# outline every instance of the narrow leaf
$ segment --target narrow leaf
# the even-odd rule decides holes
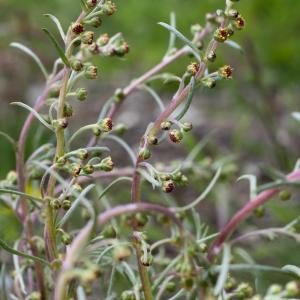
[[[253,200],[257,195],[257,180],[256,176],[252,175],[244,175],[240,177],[236,180],[239,181],[243,179],[245,179],[249,180],[250,188],[250,200]]]
[[[223,43],[237,50],[242,53],[244,53],[244,50],[243,49],[239,44],[232,40],[227,40]]]
[[[159,107],[161,112],[163,112],[165,108],[163,103],[159,95],[150,87],[146,85],[144,85],[143,84],[142,89],[148,92],[153,98]]]
[[[188,96],[184,106],[182,110],[175,118],[178,121],[180,121],[184,116],[187,112],[190,106],[191,105],[195,90],[195,79],[196,78],[192,77],[190,83],[190,88]]]
[[[131,183],[132,179],[131,177],[120,177],[116,179],[107,186],[101,193],[98,197],[97,201],[100,201],[103,196],[117,183],[121,181],[130,181]]]
[[[36,261],[38,261],[48,266],[50,266],[48,262],[45,260],[39,257],[33,256],[23,252],[21,252],[11,247],[7,244],[1,239],[0,240],[0,248],[1,248],[6,251],[10,253],[15,255],[20,256]]]
[[[206,188],[200,196],[191,203],[183,207],[176,207],[175,206],[174,211],[178,212],[181,211],[185,211],[190,209],[194,207],[200,203],[200,202],[206,198],[206,197],[210,192],[216,183],[221,174],[222,168],[223,167],[219,167],[214,176]]]
[[[6,194],[7,192],[7,194],[18,195],[30,200],[31,202],[32,200],[32,203],[36,205],[35,203],[36,201],[41,203],[42,199],[35,197],[31,195],[14,190],[6,189],[1,188],[0,190],[0,194],[2,193]]]
[[[82,191],[74,202],[71,207],[60,221],[59,220],[58,227],[62,227],[68,220],[74,212],[77,207],[78,207],[80,203],[88,192],[96,186],[94,184],[90,184],[84,189]]]
[[[41,29],[44,31],[50,40],[53,44],[64,64],[68,67],[70,67],[70,64],[63,50],[58,43],[52,33],[45,28]]]
[[[57,28],[60,34],[62,39],[65,43],[66,40],[66,37],[64,31],[60,22],[54,15],[50,14],[44,14],[44,16],[48,17],[53,21]]]
[[[43,125],[52,131],[53,131],[53,127],[42,118],[38,112],[29,106],[24,103],[20,102],[13,102],[10,104],[15,105],[16,105],[24,108],[30,111]]]
[[[4,137],[13,147],[15,150],[17,146],[17,142],[10,136],[4,132],[0,131],[0,136]]]
[[[175,48],[176,36],[174,32],[172,31],[170,31],[170,35],[168,49],[166,55],[167,56],[170,52],[171,51]],[[176,14],[173,12],[171,12],[170,17],[170,25],[174,28],[176,28]]]
[[[178,38],[184,42],[190,49],[193,54],[198,61],[201,62],[201,58],[198,50],[192,42],[181,33],[175,28],[172,26],[163,22],[159,22],[158,24],[164,27],[175,34]]]
[[[229,267],[230,263],[230,248],[226,243],[224,246],[222,262],[221,268],[214,292],[214,293],[216,296],[220,294],[221,293],[223,289],[228,276]]]
[[[18,49],[22,51],[28,55],[34,60],[41,70],[46,80],[48,78],[48,74],[45,67],[39,58],[31,49],[20,43],[14,42],[10,44],[10,46]]]
[[[296,266],[292,265],[287,265],[283,267],[282,270],[287,271],[293,273],[299,277],[300,279],[300,268]]]

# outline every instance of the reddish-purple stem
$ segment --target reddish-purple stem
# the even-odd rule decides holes
[[[262,192],[254,199],[250,201],[235,214],[232,218],[225,226],[220,233],[212,245],[209,252],[209,259],[212,260],[220,251],[222,247],[224,242],[228,239],[233,232],[239,225],[242,221],[246,219],[256,208],[262,205],[268,201],[277,194],[279,193],[280,189],[274,189],[270,189]],[[300,180],[300,171],[299,169],[287,175],[287,179],[291,181]]]

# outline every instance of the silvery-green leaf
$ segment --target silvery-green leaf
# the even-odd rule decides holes
[[[65,43],[66,40],[66,37],[64,31],[60,22],[54,15],[50,14],[44,14],[44,16],[48,17],[53,21],[57,28],[60,34],[62,39]]]
[[[31,57],[37,64],[41,70],[43,74],[46,79],[48,78],[48,74],[46,70],[46,69],[43,64],[39,58],[31,49],[20,43],[14,42],[10,44],[10,46],[18,49],[22,51]]]

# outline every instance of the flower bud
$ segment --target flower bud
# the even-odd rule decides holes
[[[281,293],[282,289],[282,286],[278,284],[272,284],[268,289],[267,294],[270,295],[275,295]]]
[[[192,123],[188,122],[186,122],[182,124],[182,129],[186,132],[187,132],[191,131],[193,127]]]
[[[206,253],[208,249],[208,247],[206,243],[203,242],[198,245],[198,246],[201,253]]]
[[[80,174],[81,170],[81,166],[79,164],[75,163],[74,162],[71,166],[71,173],[73,177],[78,177]]]
[[[13,185],[13,184],[17,183],[17,181],[18,177],[16,172],[14,171],[9,171],[7,175],[6,174],[6,179],[9,183]]]
[[[64,117],[71,117],[73,114],[73,109],[71,105],[67,102],[65,102],[63,111]]]
[[[58,167],[62,167],[66,164],[67,160],[64,156],[62,157],[57,158],[56,163],[56,164]]]
[[[61,208],[61,203],[59,199],[51,198],[50,202],[49,203],[51,208],[57,210]]]
[[[99,125],[95,125],[92,130],[93,130],[94,135],[98,137],[100,136],[102,132],[100,126]]]
[[[216,85],[216,80],[212,78],[207,78],[203,80],[202,79],[202,84],[207,87],[211,89],[215,87]]]
[[[291,192],[287,190],[282,190],[279,194],[279,196],[280,200],[285,201],[286,201],[290,200],[291,196]]]
[[[72,202],[70,200],[66,199],[64,200],[63,200],[62,204],[62,208],[65,210],[69,210],[72,204]]]
[[[207,60],[211,62],[214,62],[216,58],[216,54],[215,51],[212,50],[208,52],[207,56]]]
[[[83,189],[82,188],[78,183],[76,183],[72,185],[72,191],[79,193],[82,192]]]
[[[92,18],[91,19],[89,22],[89,24],[95,28],[97,28],[101,26],[102,24],[102,19],[98,16],[96,16]]]
[[[121,45],[113,48],[113,54],[119,57],[123,57],[125,54],[129,53],[130,48],[129,47],[128,43],[126,42],[125,42]]]
[[[120,103],[125,97],[124,91],[123,90],[119,88],[119,89],[116,90],[114,94],[114,100],[116,103]]]
[[[195,76],[199,70],[200,66],[198,63],[193,62],[194,63],[190,63],[192,64],[188,65],[187,69],[187,73],[192,76]]]
[[[121,300],[136,300],[136,297],[134,292],[132,291],[126,291],[122,292],[121,296]]]
[[[117,233],[115,228],[111,225],[107,225],[100,234],[100,235],[104,237],[103,238],[107,239],[111,238],[113,239],[117,237]]]
[[[84,26],[80,23],[76,22],[72,24],[71,27],[72,32],[76,35],[80,35],[84,30]]]
[[[185,277],[181,279],[181,285],[183,289],[188,290],[188,291],[192,289],[194,284],[194,279],[191,277]]]
[[[87,66],[85,70],[84,74],[87,79],[96,79],[98,75],[98,69],[97,67],[92,65],[93,66]]]
[[[239,15],[235,20],[233,24],[234,25],[236,29],[240,30],[244,28],[245,24],[245,21],[243,17]]]
[[[99,53],[99,47],[95,42],[93,43],[90,45],[89,44],[88,50],[89,50],[91,54],[95,55]]]
[[[229,79],[233,77],[231,77],[233,70],[234,69],[230,66],[226,65],[222,67],[221,67],[218,72],[219,76],[220,76],[225,79]]]
[[[124,245],[117,245],[114,249],[112,253],[112,255],[115,261],[120,262],[124,260],[129,257],[130,257],[131,253],[131,252],[129,247]]]
[[[71,244],[72,240],[72,237],[68,234],[64,232],[61,237],[61,240],[63,244],[67,245]]]
[[[230,9],[226,12],[226,16],[232,19],[236,19],[239,15],[238,11],[235,9]]]
[[[108,2],[107,0],[103,6],[103,11],[106,15],[110,16],[111,15],[116,11],[116,7],[115,3],[111,2],[113,1],[108,0]]]
[[[107,45],[110,39],[108,34],[106,33],[105,33],[101,35],[100,36],[97,40],[97,44],[100,46],[104,46]]]
[[[172,142],[176,143],[180,143],[183,138],[183,134],[181,133],[182,132],[176,129],[173,130],[169,132],[169,137]]]
[[[214,39],[219,42],[223,42],[227,40],[228,36],[229,33],[228,28],[220,27],[215,31],[214,35]]]
[[[176,283],[174,282],[168,282],[166,286],[166,290],[170,293],[174,293],[176,290]]]
[[[94,36],[94,32],[92,31],[87,31],[83,33],[81,37],[81,42],[84,44],[91,45],[93,42]]]
[[[234,290],[236,288],[237,284],[236,280],[232,277],[230,275],[226,282],[224,287],[225,291],[229,293],[230,292]]]
[[[71,59],[70,65],[71,63],[71,67],[75,72],[79,72],[83,69],[83,65],[81,61],[77,59]]]
[[[168,180],[168,181],[163,182],[162,188],[164,192],[169,193],[170,193],[175,189],[175,185],[173,181],[172,180]]]
[[[64,119],[53,120],[52,122],[52,126],[56,129],[63,129],[67,128],[68,124],[68,122],[66,118],[62,118]]]
[[[144,160],[146,160],[150,158],[151,157],[151,153],[149,149],[150,148],[142,148],[139,152],[139,157],[140,157]]]
[[[253,294],[253,288],[247,283],[242,283],[237,287],[237,291],[236,295],[240,298],[248,298],[252,296]]]
[[[140,257],[140,261],[143,266],[148,267],[152,265],[153,261],[153,256],[151,254],[147,254],[146,257],[143,255]]]
[[[100,169],[106,172],[109,172],[113,170],[114,164],[111,158],[111,156],[109,156],[105,158],[100,162]]]
[[[167,130],[165,131],[169,130],[170,130],[170,129],[172,125],[173,124],[169,121],[166,121],[162,122],[160,126],[162,130]]]
[[[100,125],[102,131],[107,132],[111,131],[113,127],[113,123],[111,118],[107,117],[108,118],[105,118],[99,122],[99,126]]]
[[[295,297],[300,295],[300,291],[299,282],[298,283],[295,281],[290,281],[292,282],[288,282],[285,287],[285,291],[286,291],[288,297]]]
[[[89,175],[93,173],[94,173],[94,169],[93,165],[89,164],[88,164],[84,166],[82,170],[85,174]]]
[[[191,26],[191,33],[193,36],[200,33],[203,29],[201,25],[199,24],[195,24]]]
[[[76,91],[76,96],[79,101],[85,101],[87,98],[87,92],[86,88],[78,88]]]
[[[158,138],[155,136],[150,136],[148,139],[148,143],[152,145],[157,145],[158,143]]]
[[[88,151],[85,149],[78,149],[76,152],[76,157],[77,157],[82,160],[87,159],[89,155]]]
[[[92,8],[96,6],[98,2],[98,0],[87,0],[86,3],[86,4],[88,8]]]

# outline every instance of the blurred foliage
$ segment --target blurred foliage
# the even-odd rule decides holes
[[[241,44],[246,51],[243,56],[231,49],[225,50],[223,55],[216,64],[226,61],[233,65],[237,74],[236,78],[226,86],[230,85],[230,91],[222,91],[225,84],[220,84],[220,88],[213,92],[209,91],[209,100],[202,106],[209,122],[205,134],[199,133],[186,140],[186,148],[190,149],[196,144],[199,137],[205,135],[210,129],[221,128],[218,145],[209,146],[206,155],[214,158],[228,152],[239,156],[240,172],[252,172],[267,164],[273,163],[282,170],[290,170],[297,157],[299,146],[298,124],[291,119],[290,112],[299,109],[298,105],[300,58],[300,40],[298,36],[300,25],[300,1],[290,0],[240,0],[239,8],[246,20],[247,26],[242,35],[236,34],[233,39]],[[15,51],[8,48],[9,42],[20,41],[33,48],[49,67],[55,57],[55,51],[49,51],[49,43],[41,28],[46,27],[54,31],[54,27],[47,18],[43,17],[43,13],[51,13],[57,16],[65,27],[79,13],[79,0],[46,0],[42,1],[32,0],[0,0],[0,62],[2,66],[0,73],[0,95],[5,102],[5,109],[0,114],[0,128],[17,138],[24,114],[16,119],[17,109],[8,111],[8,102],[14,97],[24,97],[28,99],[35,92],[29,93],[30,87],[38,82],[42,83],[42,78],[31,61]],[[160,21],[168,22],[170,12],[174,11],[177,16],[177,27],[188,36],[190,24],[199,23],[203,25],[205,21],[205,12],[224,6],[224,0],[116,0],[118,7],[117,15],[104,23],[101,32],[107,32],[111,35],[121,30],[131,46],[130,55],[124,60],[112,60],[105,58],[99,62],[104,81],[117,88],[119,82],[113,81],[124,77],[131,78],[142,72],[160,60],[167,47],[168,32],[156,23]],[[299,208],[295,205],[288,209],[288,205],[272,204],[268,211],[280,224],[285,224],[299,214]],[[278,264],[285,259],[290,248],[284,249],[270,242],[269,246],[252,250],[263,259],[267,259],[271,251]],[[1,164],[0,175],[3,177],[9,169],[14,167],[14,159],[9,145],[0,140]],[[246,202],[245,189],[238,195],[243,197],[237,204],[230,208],[230,216],[235,208]],[[183,59],[181,63],[171,69],[180,71],[189,59]],[[269,144],[262,143],[261,131],[267,136]],[[215,212],[210,210],[206,217],[211,219]],[[37,136],[34,128],[31,136],[33,141]],[[257,219],[250,219],[250,224],[257,223]],[[295,263],[299,257],[295,252]],[[274,253],[274,247],[281,248]],[[267,225],[273,224],[267,219]],[[263,181],[268,176],[262,176]],[[199,183],[195,181],[196,189]]]

